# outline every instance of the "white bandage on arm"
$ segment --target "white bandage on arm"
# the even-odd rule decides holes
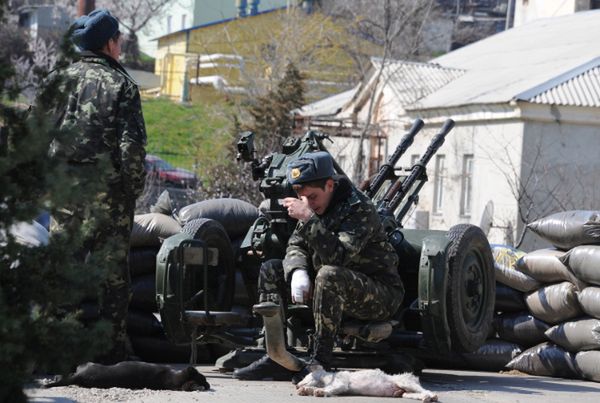
[[[304,297],[308,298],[311,286],[310,279],[306,270],[302,269],[297,269],[292,272],[291,286],[291,290],[292,302],[299,303],[301,304],[307,302]]]

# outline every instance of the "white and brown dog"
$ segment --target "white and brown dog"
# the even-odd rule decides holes
[[[421,386],[417,377],[409,372],[395,375],[389,375],[378,369],[361,370],[353,372],[348,371],[330,372],[325,371],[321,366],[315,366],[305,378],[296,385],[298,395],[309,395],[321,397],[340,395],[356,395],[386,397],[402,397],[429,402],[437,402],[437,395]]]

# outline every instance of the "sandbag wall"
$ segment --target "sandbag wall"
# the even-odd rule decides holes
[[[256,284],[258,273],[241,273],[239,262],[240,258],[239,251],[241,244],[249,229],[259,216],[259,210],[253,205],[240,199],[222,198],[220,199],[212,199],[199,202],[192,204],[181,209],[177,215],[178,219],[182,226],[195,219],[204,218],[212,219],[218,221],[224,228],[231,242],[235,256],[236,268],[236,274],[234,304],[237,309],[242,309],[249,314],[249,309],[255,302],[256,298],[250,298],[246,289],[245,281]],[[250,278],[244,279],[244,276],[249,276]]]
[[[128,333],[136,355],[145,361],[158,362],[188,362],[190,357],[189,346],[176,346],[168,341],[159,320],[157,303],[155,298],[156,288],[156,257],[163,240],[179,232],[191,220],[202,218],[214,219],[222,224],[230,238],[237,261],[239,247],[248,230],[258,216],[258,209],[245,201],[234,199],[214,199],[198,202],[184,207],[175,214],[169,195],[165,190],[151,209],[152,213],[135,216],[130,245],[130,265],[132,296],[127,323]],[[250,307],[251,303],[246,292],[239,268],[236,268],[236,293],[233,304]],[[198,350],[198,363],[214,361],[210,347],[199,345]]]
[[[514,369],[534,375],[586,379],[600,382],[600,212],[590,211],[568,211],[551,215],[529,225],[530,229],[544,239],[553,244],[555,248],[538,250],[526,254],[507,246],[492,245],[495,260],[497,287],[495,334],[490,343],[502,343],[504,350],[496,349],[495,362],[507,369]]]
[[[190,355],[189,347],[174,345],[168,341],[159,319],[156,298],[156,283],[155,279],[156,267],[156,257],[163,240],[180,232],[181,226],[177,220],[170,215],[161,213],[149,213],[135,216],[131,235],[129,265],[130,269],[132,297],[130,303],[127,321],[127,330],[135,354],[145,361],[154,362],[188,362]],[[199,360],[208,359],[208,352],[200,348],[199,353]]]

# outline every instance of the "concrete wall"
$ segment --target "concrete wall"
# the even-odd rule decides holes
[[[530,21],[541,18],[555,17],[570,14],[579,11],[590,10],[591,0],[517,0],[515,8],[514,27],[522,25]]]
[[[533,220],[562,210],[598,209],[600,205],[600,161],[597,156],[600,145],[600,126],[593,122],[580,124],[559,122],[527,121],[525,125],[522,164],[523,170],[521,179],[526,185],[526,194],[521,204],[521,209],[525,212],[529,211],[529,199],[533,202],[529,220]],[[523,248],[529,250],[549,246],[535,235],[531,234],[524,239]],[[522,231],[522,224],[517,230]]]
[[[489,232],[490,242],[504,243],[510,240],[506,229],[517,225],[514,216],[517,203],[511,192],[506,176],[512,173],[506,166],[514,159],[516,172],[519,168],[523,123],[516,121],[488,121],[486,122],[469,122],[459,123],[448,135],[445,142],[434,157],[429,162],[427,171],[429,180],[421,191],[419,203],[404,223],[409,228],[415,227],[445,230],[458,223],[470,223],[479,225],[485,208],[492,201],[494,212],[494,225]],[[439,129],[440,125],[428,124],[417,136],[413,145],[401,159],[399,165],[405,167],[410,167],[412,158],[420,158]],[[461,214],[461,198],[463,179],[463,163],[465,155],[473,155],[471,212],[467,214]],[[438,213],[433,210],[434,194],[436,156],[445,156],[445,169],[442,190],[443,188],[442,208]],[[391,134],[389,152],[393,152],[405,131]],[[429,213],[429,223],[422,222],[424,215],[418,212]]]

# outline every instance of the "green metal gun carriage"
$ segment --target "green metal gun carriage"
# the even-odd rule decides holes
[[[418,162],[408,169],[396,169],[397,162],[410,146],[423,125],[422,120],[417,120],[376,176],[363,190],[376,205],[389,238],[400,258],[399,270],[406,292],[403,304],[391,320],[382,322],[368,322],[349,319],[343,323],[334,352],[334,366],[349,367],[381,368],[388,371],[419,370],[424,362],[476,351],[490,334],[495,296],[495,280],[492,254],[486,237],[478,227],[467,224],[454,225],[448,231],[414,230],[402,228],[402,221],[418,200],[419,192],[427,180],[426,166],[455,124],[452,120],[446,121]],[[195,346],[199,343],[219,344],[232,351],[217,361],[224,370],[244,366],[263,355],[274,338],[265,345],[261,317],[232,311],[236,268],[241,271],[250,301],[257,301],[256,280],[261,262],[273,258],[284,258],[287,240],[296,225],[278,200],[295,194],[286,181],[286,167],[289,162],[308,152],[326,149],[322,142],[329,137],[322,133],[309,131],[301,138],[289,138],[280,151],[259,160],[254,157],[253,133],[245,132],[238,143],[239,158],[251,163],[253,180],[260,180],[260,190],[265,197],[263,212],[249,230],[242,244],[239,262],[235,261],[231,245],[222,226],[214,220],[200,219],[187,223],[181,233],[165,240],[157,258],[157,301],[164,329],[172,342],[192,345],[191,361],[195,361]],[[298,357],[306,354],[313,324],[310,308],[302,305],[290,305],[287,310],[287,344]],[[335,170],[340,176],[344,174],[339,165],[334,163]]]

